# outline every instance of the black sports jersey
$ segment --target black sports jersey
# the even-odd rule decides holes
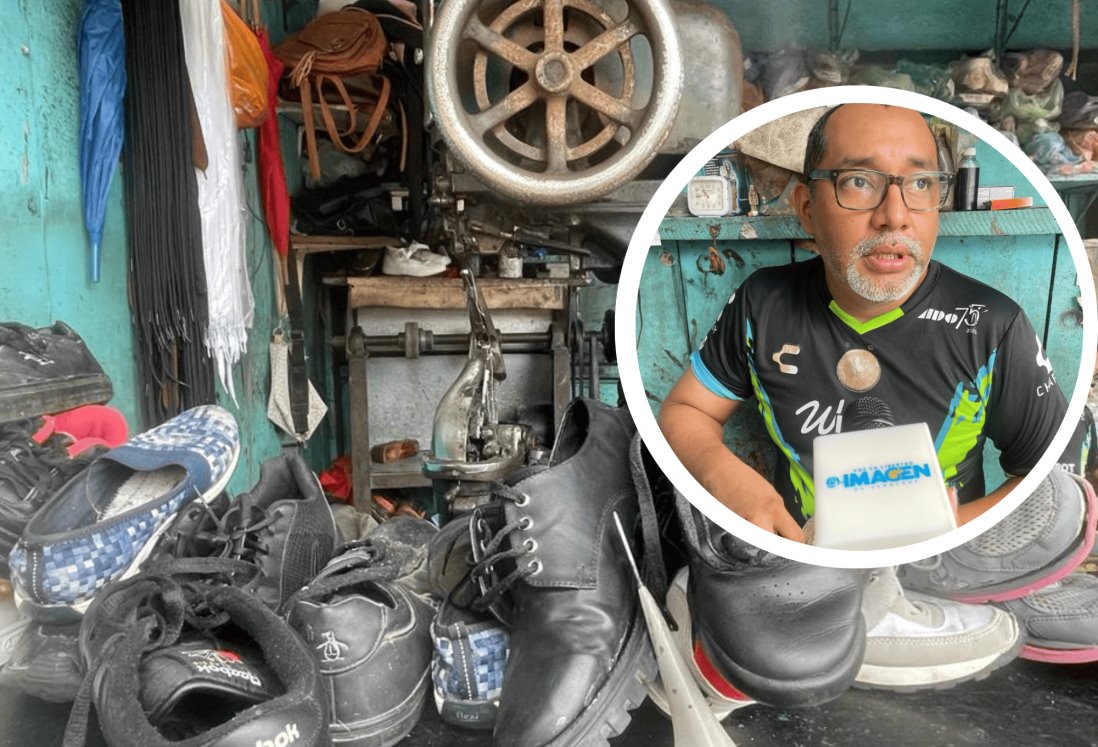
[[[802,523],[813,514],[812,441],[816,436],[884,425],[928,424],[946,483],[956,487],[961,503],[985,494],[981,454],[987,437],[1001,450],[1000,464],[1007,475],[1024,475],[1038,462],[1064,420],[1067,405],[1034,329],[1018,305],[994,289],[932,261],[923,282],[902,306],[864,323],[852,318],[831,299],[821,258],[756,271],[735,292],[691,361],[694,373],[705,386],[718,395],[742,400],[755,395],[769,433],[781,453],[774,484],[793,516]]]

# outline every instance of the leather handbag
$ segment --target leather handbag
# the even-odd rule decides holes
[[[273,51],[286,68],[284,80],[285,97],[299,96],[301,100],[310,170],[314,180],[320,177],[314,121],[314,102],[319,108],[325,129],[335,146],[346,153],[358,153],[369,145],[382,121],[389,101],[390,83],[379,71],[388,51],[388,42],[376,15],[360,8],[350,7],[314,18],[305,28],[278,44]],[[344,131],[336,126],[331,107],[332,102],[346,106],[350,122]],[[359,113],[367,112],[364,128],[359,131]]]

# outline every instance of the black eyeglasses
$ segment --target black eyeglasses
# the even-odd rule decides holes
[[[873,210],[881,205],[891,184],[898,184],[904,202],[908,209],[915,211],[929,211],[938,210],[946,204],[954,175],[946,172],[936,171],[921,172],[900,176],[873,170],[845,168],[843,169],[813,170],[808,173],[808,180],[830,180],[834,185],[835,196],[840,207],[852,210]]]

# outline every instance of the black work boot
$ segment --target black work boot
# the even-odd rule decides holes
[[[496,488],[492,502],[475,510],[472,519],[475,566],[471,574],[481,585],[481,606],[489,606],[510,628],[510,647],[492,742],[499,747],[557,747],[605,744],[606,738],[620,733],[629,722],[628,710],[644,701],[644,682],[655,677],[654,657],[639,607],[634,580],[612,516],[616,512],[627,529],[635,526],[638,509],[628,456],[635,427],[626,411],[583,399],[573,401],[564,415],[548,467],[524,472]]]
[[[689,576],[687,596],[693,632],[694,668],[706,678],[707,691],[721,692],[731,703],[746,698],[777,707],[818,705],[838,697],[850,687],[861,665],[866,643],[866,629],[861,607],[868,570],[842,569],[800,563],[757,549],[716,526],[680,496],[678,510],[689,550]]]

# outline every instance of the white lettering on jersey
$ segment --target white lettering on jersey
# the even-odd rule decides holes
[[[803,405],[795,411],[795,414],[800,415],[807,410],[809,411],[800,429],[801,433],[805,434],[815,431],[820,435],[826,435],[832,432],[842,432],[842,412],[846,400],[840,400],[835,408],[835,413],[832,419],[832,407],[828,406],[820,413],[820,401],[814,400]],[[831,418],[830,423],[826,421]]]
[[[951,325],[956,329],[967,328],[966,332],[975,334],[975,329],[980,319],[981,313],[988,308],[981,304],[971,304],[966,307],[956,307],[953,312],[947,312],[942,310],[930,308],[921,313],[917,318],[932,321],[939,321]]]
[[[1036,391],[1037,397],[1043,397],[1052,389],[1056,382],[1056,378],[1053,372],[1051,362],[1044,353],[1039,337],[1035,335],[1035,339],[1037,347],[1036,364],[1047,371],[1047,380],[1043,383],[1037,386]]]

